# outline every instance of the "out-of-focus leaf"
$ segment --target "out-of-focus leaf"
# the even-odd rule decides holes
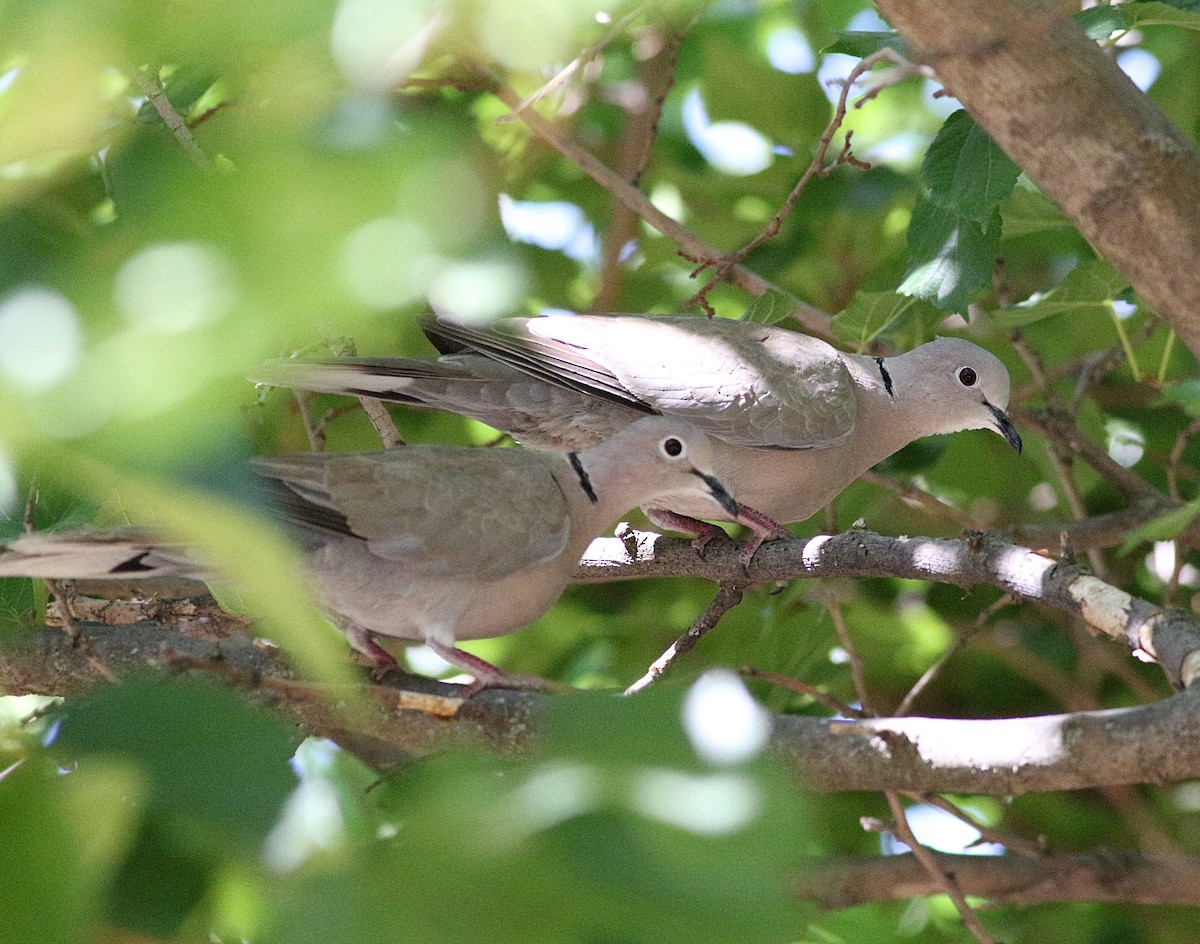
[[[1010,196],[1000,204],[1000,209],[1004,238],[1017,237],[1039,232],[1073,227],[1074,223],[1047,197],[1038,190],[1025,186],[1016,186]]]
[[[921,168],[921,180],[926,185],[928,199],[945,209],[984,226],[994,223],[995,207],[1012,194],[1020,170],[966,111],[960,109],[949,116],[928,149]]]
[[[821,49],[821,53],[835,53],[864,58],[886,47],[894,49],[907,58],[909,54],[907,45],[896,31],[843,31],[838,33],[835,41]]]
[[[1097,5],[1088,9],[1080,10],[1073,14],[1073,19],[1083,27],[1089,38],[1098,41],[1106,40],[1114,33],[1128,28],[1127,20],[1122,11],[1128,6],[1124,4],[1118,6],[1105,3]]]
[[[1187,529],[1200,514],[1200,499],[1196,499],[1142,524],[1127,536],[1120,549],[1120,554],[1127,554],[1138,545],[1145,542],[1164,541],[1177,537]]]
[[[770,289],[755,300],[742,316],[741,320],[764,324],[777,324],[788,318],[794,309],[792,302],[784,293],[774,289]]]
[[[211,851],[198,849],[161,817],[151,815],[134,834],[133,843],[109,890],[108,916],[115,924],[151,937],[163,939],[173,937],[200,904],[214,879],[218,861]]]
[[[384,926],[393,937],[436,944],[476,937],[501,943],[535,940],[653,942],[732,942],[794,939],[809,910],[792,896],[787,879],[798,848],[810,831],[791,782],[768,760],[717,769],[699,760],[684,734],[679,691],[651,691],[636,699],[581,695],[554,704],[544,722],[549,728],[537,756],[517,764],[467,756],[428,759],[371,793],[394,839],[360,845],[348,861],[343,856],[311,861],[291,875],[276,877],[270,891],[272,918],[264,942],[370,941]]]
[[[940,308],[962,311],[980,290],[990,284],[999,247],[1000,227],[999,213],[995,213],[989,226],[985,228],[922,197],[914,207],[908,235],[908,267],[898,292],[928,300]]]
[[[1080,263],[1059,285],[1044,293],[1040,293],[1016,306],[996,311],[993,315],[994,322],[1004,328],[1020,327],[1055,316],[1071,313],[1111,317],[1111,302],[1128,286],[1128,280],[1105,261],[1096,259]]]
[[[786,143],[795,147],[819,137],[829,118],[831,107],[814,74],[788,74],[775,69],[759,54],[718,37],[710,37],[705,52],[705,74],[703,93],[710,121],[742,121],[774,141]],[[748,84],[756,90],[752,96],[743,94]]]
[[[1192,30],[1200,30],[1200,5],[1193,0],[1167,0],[1163,3],[1158,0],[1137,0],[1137,2],[1121,5],[1120,9],[1130,28],[1138,28],[1157,25],[1165,25]]]
[[[1163,389],[1159,398],[1155,401],[1155,405],[1170,404],[1176,404],[1190,416],[1194,418],[1200,419],[1200,378],[1187,378],[1168,386]]]
[[[28,760],[21,766],[8,771],[0,783],[0,842],[3,846],[0,864],[0,939],[13,942],[36,941],[48,944],[75,944],[86,939],[86,922],[96,903],[81,892],[84,885],[80,846],[50,773],[37,763]]]
[[[846,309],[833,317],[832,326],[837,337],[855,345],[861,351],[878,336],[915,320],[927,323],[935,323],[945,317],[944,313],[939,311],[929,303],[910,295],[903,295],[893,292],[867,292],[859,291]]]
[[[90,756],[115,757],[132,764],[147,776],[149,803],[164,816],[216,845],[233,841],[247,851],[254,851],[262,842],[296,781],[287,763],[294,750],[294,733],[286,726],[252,708],[227,691],[208,685],[143,681],[112,686],[71,702],[64,712],[59,746],[75,764],[86,765]]]

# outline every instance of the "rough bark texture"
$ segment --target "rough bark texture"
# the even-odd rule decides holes
[[[933,853],[938,865],[952,876],[966,895],[986,898],[993,904],[1022,905],[1075,901],[1200,906],[1200,860],[1188,858],[1162,858],[1133,853],[1113,852],[1087,855],[1003,856],[976,856]],[[851,857],[819,860],[810,868],[802,869],[795,882],[797,895],[834,909],[870,902],[935,894],[940,890],[923,866],[910,854],[887,857]]]
[[[1101,786],[1173,782],[1200,777],[1200,686],[1157,703],[1132,708],[1017,719],[965,720],[914,718],[840,721],[808,716],[776,716],[772,745],[773,753],[806,784],[819,791],[882,790],[1010,795]],[[303,681],[274,653],[237,634],[222,640],[198,640],[158,626],[143,625],[86,628],[87,646],[73,646],[61,630],[49,628],[0,636],[0,688],[7,693],[78,694],[100,684],[150,671],[170,676],[193,670],[225,679],[299,725],[304,733],[333,738],[380,770],[409,758],[469,745],[509,757],[536,749],[541,711],[559,696],[491,689],[463,702],[460,687],[412,677],[354,687],[354,691],[331,691]]]
[[[1200,240],[1200,153],[1151,100],[1133,85],[1110,56],[1091,41],[1060,5],[1046,0],[875,0],[880,13],[900,32],[919,60],[932,67],[938,77],[1026,174],[1071,217],[1085,237],[1132,282],[1138,294],[1172,325],[1194,353],[1200,356],[1200,267],[1194,263]]]
[[[755,581],[791,580],[809,577],[898,577],[934,581],[968,588],[989,584],[1022,599],[1036,602],[1083,620],[1093,631],[1123,643],[1136,653],[1153,656],[1176,688],[1188,685],[1200,674],[1200,627],[1191,615],[1137,598],[1086,573],[1083,569],[990,535],[972,534],[966,539],[888,537],[867,531],[850,531],[838,535],[767,542],[756,552],[747,573]],[[652,532],[631,532],[627,539],[607,538],[594,540],[575,575],[582,582],[662,576],[694,576],[721,582],[744,580],[747,574],[737,559],[737,547],[727,543],[711,545],[701,559],[687,542],[665,538]]]

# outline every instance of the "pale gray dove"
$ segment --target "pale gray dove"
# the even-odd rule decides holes
[[[387,636],[426,643],[448,662],[476,676],[475,688],[513,682],[496,667],[455,647],[455,642],[511,633],[536,619],[558,599],[588,544],[624,512],[666,494],[681,495],[705,517],[736,514],[736,501],[711,471],[712,453],[706,434],[675,418],[651,417],[626,426],[590,448],[565,454],[519,449],[490,449],[429,445],[366,453],[315,453],[254,460],[254,468],[274,485],[282,516],[299,539],[318,595],[355,647],[382,669],[396,662],[372,637]],[[203,576],[179,547],[158,545],[143,532],[120,528],[114,531],[39,533],[22,537],[0,552],[0,576],[84,578],[165,575]]]
[[[429,320],[424,329],[444,356],[430,359],[366,358],[276,361],[262,367],[254,380],[301,389],[357,395],[462,413],[513,435],[520,443],[543,448],[582,448],[650,412],[685,418],[712,436],[716,474],[739,498],[739,519],[757,535],[744,549],[743,560],[783,522],[801,521],[822,508],[859,475],[919,437],[977,428],[996,430],[1019,452],[1022,440],[1007,415],[1011,379],[997,357],[966,340],[943,337],[888,359],[845,353],[820,340],[787,329],[748,322],[680,316],[554,315],[507,319],[488,329]],[[646,507],[651,518],[662,525],[710,537],[716,530],[696,519],[712,517],[695,498],[673,491]]]

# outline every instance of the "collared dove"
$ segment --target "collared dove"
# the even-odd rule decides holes
[[[444,356],[429,359],[367,358],[274,361],[260,370],[255,380],[307,390],[359,395],[463,413],[510,434],[523,444],[545,448],[581,448],[650,412],[685,418],[713,437],[715,472],[739,497],[739,520],[756,531],[743,553],[744,560],[783,522],[801,521],[822,508],[859,475],[919,437],[977,428],[993,428],[1020,452],[1022,441],[1006,413],[1011,379],[997,357],[966,340],[943,337],[891,358],[843,353],[821,340],[782,328],[732,320],[674,316],[552,315],[507,319],[488,329],[430,320],[424,329]],[[695,499],[676,491],[656,500],[646,511],[660,524],[710,537],[716,530],[695,519],[710,517]]]
[[[254,461],[254,469],[272,484],[282,516],[298,537],[317,592],[353,645],[384,670],[396,661],[373,640],[376,635],[425,642],[445,660],[475,676],[475,688],[513,683],[501,670],[455,647],[455,641],[491,637],[515,631],[537,618],[558,599],[588,544],[626,510],[669,493],[683,495],[704,515],[736,514],[736,501],[711,471],[711,449],[707,435],[678,418],[650,417],[628,425],[589,449],[564,454],[521,449],[476,449],[435,445],[406,447],[383,452],[292,455]],[[143,532],[128,530],[31,534],[0,550],[0,575],[60,578],[128,577],[130,573],[204,576],[179,547],[156,543]]]

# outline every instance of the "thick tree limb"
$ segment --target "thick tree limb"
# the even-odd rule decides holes
[[[833,536],[821,535],[808,540],[770,541],[758,549],[747,572],[752,581],[773,581],[817,577],[897,577],[935,581],[967,588],[983,585],[995,586],[1020,599],[1035,602],[1079,618],[1095,631],[1127,645],[1134,653],[1153,656],[1176,688],[1188,685],[1200,675],[1200,626],[1190,614],[1136,598],[1070,564],[1061,562],[993,536],[975,535],[965,540],[918,537],[891,538],[866,531],[852,531]],[[700,577],[718,582],[736,580],[743,572],[734,544],[711,545],[701,559],[688,543],[648,532],[633,532],[632,537],[599,539],[592,544],[575,574],[579,582],[670,576]]]
[[[916,718],[832,721],[808,716],[776,716],[772,745],[776,755],[807,784],[818,791],[885,790],[1009,795],[1102,786],[1174,782],[1200,777],[1200,686],[1157,703],[1132,708],[1003,720],[959,720]],[[488,690],[463,703],[459,687],[414,677],[375,686],[365,680],[354,700],[348,692],[327,690],[302,680],[273,653],[238,635],[221,641],[197,640],[159,626],[87,627],[91,658],[72,645],[60,630],[48,629],[0,635],[0,687],[5,693],[78,694],[107,681],[97,664],[118,678],[154,672],[172,676],[191,670],[224,678],[314,735],[331,737],[381,769],[408,757],[467,746],[507,756],[524,754],[536,746],[541,710],[557,697],[538,693]]]
[[[1200,245],[1200,154],[1195,146],[1053,0],[875,0],[880,11],[905,39],[918,59],[934,69],[939,78],[1027,175],[1070,216],[1084,236],[1130,280],[1137,292],[1170,323],[1193,352],[1200,357],[1200,268],[1195,265],[1195,247]]]
[[[933,853],[940,867],[953,875],[965,894],[985,898],[994,904],[1026,906],[1054,902],[1101,902],[1127,904],[1200,906],[1200,860],[1192,858],[1165,858],[1126,852],[1082,855],[1004,856],[976,856]],[[815,860],[800,871],[794,883],[797,895],[828,908],[841,908],[869,902],[891,900],[934,894],[939,891],[921,865],[909,854],[886,857],[851,857]]]

